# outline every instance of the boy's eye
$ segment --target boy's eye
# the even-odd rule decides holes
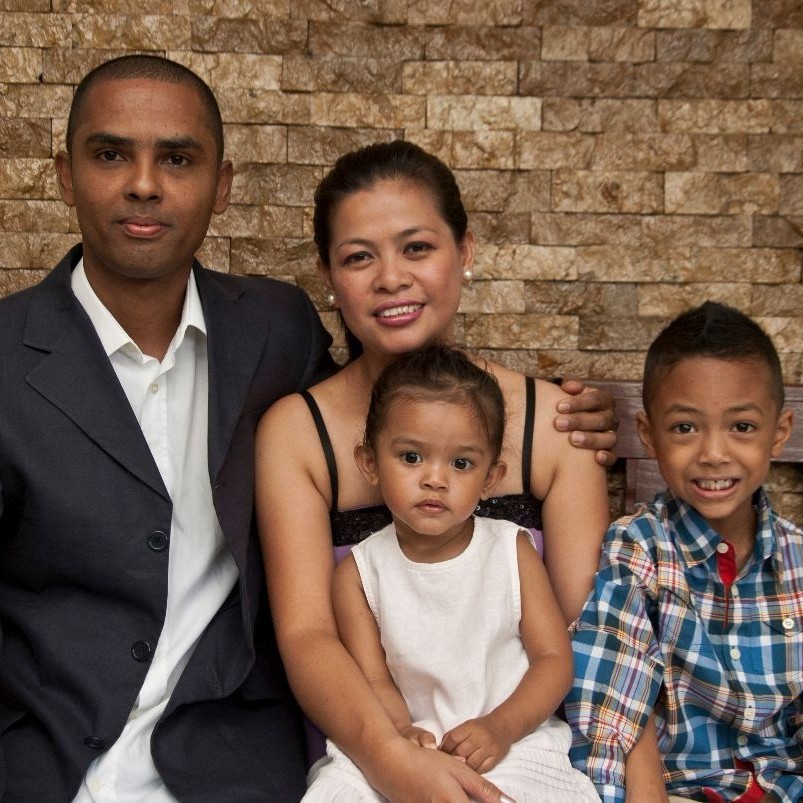
[[[687,422],[681,422],[676,424],[671,427],[671,431],[678,434],[689,434],[695,431],[694,427],[691,423]]]
[[[461,457],[453,459],[452,463],[453,467],[459,471],[463,471],[467,470],[472,467],[473,463],[469,458]]]
[[[753,432],[757,429],[756,425],[750,422],[738,422],[733,425],[733,429],[737,432],[742,434],[747,433]]]
[[[421,455],[415,452],[406,452],[402,454],[402,458],[405,463],[412,464],[416,464],[422,461]]]

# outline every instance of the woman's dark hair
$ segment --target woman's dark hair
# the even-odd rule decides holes
[[[503,394],[495,377],[475,364],[462,352],[452,347],[441,345],[432,345],[407,354],[390,364],[377,379],[372,392],[364,438],[365,445],[374,448],[379,433],[385,425],[391,405],[397,400],[432,401],[460,404],[469,408],[475,413],[484,430],[494,463],[498,459],[502,449],[505,421],[505,408]]]
[[[463,242],[468,226],[468,220],[459,189],[452,171],[438,158],[412,143],[400,140],[387,143],[376,143],[345,154],[338,159],[328,174],[322,179],[315,192],[313,221],[314,239],[322,265],[330,267],[331,223],[338,205],[347,197],[361,190],[368,189],[383,180],[398,180],[416,183],[430,192],[443,219],[451,230],[457,243]],[[349,355],[352,360],[362,353],[362,345],[344,324]]]
[[[717,302],[707,301],[700,306],[689,310],[678,316],[663,329],[650,346],[646,356],[643,381],[642,400],[644,408],[648,415],[660,383],[669,371],[682,360],[697,357],[708,357],[726,360],[751,359],[765,363],[769,369],[771,379],[770,390],[779,410],[783,407],[785,394],[780,360],[771,339],[756,322],[740,311]]]

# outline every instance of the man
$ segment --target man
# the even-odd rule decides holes
[[[83,239],[41,284],[0,302],[0,800],[4,803],[222,801],[297,801],[304,792],[303,736],[273,640],[258,542],[253,532],[253,435],[259,416],[273,400],[317,382],[335,368],[327,352],[330,341],[307,297],[295,287],[267,279],[235,277],[204,270],[194,259],[212,216],[227,208],[233,171],[224,159],[221,117],[212,92],[192,71],[154,56],[123,56],[90,71],[76,89],[67,129],[67,150],[56,157],[61,198],[76,209]],[[568,425],[609,430],[614,416],[592,392],[575,409],[595,410]],[[584,446],[610,449],[616,437],[586,432]]]
[[[76,208],[83,239],[43,283],[0,304],[0,731],[0,800],[14,801],[298,800],[304,790],[303,739],[270,635],[259,549],[251,534],[254,430],[261,412],[276,398],[306,387],[333,369],[327,351],[330,341],[306,296],[286,283],[213,274],[192,261],[213,215],[227,209],[233,166],[224,159],[221,119],[211,91],[191,71],[162,59],[134,55],[106,63],[85,78],[75,95],[67,136],[68,151],[55,160],[63,200]]]

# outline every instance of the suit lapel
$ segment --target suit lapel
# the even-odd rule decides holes
[[[208,435],[209,469],[213,485],[228,452],[237,421],[246,410],[247,394],[252,383],[254,373],[264,351],[264,345],[270,330],[269,318],[263,310],[249,302],[247,294],[240,288],[233,289],[217,280],[212,272],[204,270],[196,263],[195,275],[206,323],[209,370],[209,412]]]
[[[78,247],[72,251],[37,288],[31,304],[25,330],[24,345],[43,352],[42,358],[27,376],[28,383],[74,423],[107,454],[164,497],[169,497],[135,416],[90,321],[72,293],[70,286],[71,271],[81,254]]]

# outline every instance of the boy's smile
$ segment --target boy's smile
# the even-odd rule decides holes
[[[772,395],[770,368],[757,358],[727,359],[708,357],[693,357],[681,360],[663,375],[647,415],[639,414],[639,434],[650,456],[657,458],[662,475],[673,494],[694,507],[721,536],[744,548],[752,545],[756,525],[752,496],[766,479],[771,459],[779,455],[791,432],[791,411],[780,412]]]

